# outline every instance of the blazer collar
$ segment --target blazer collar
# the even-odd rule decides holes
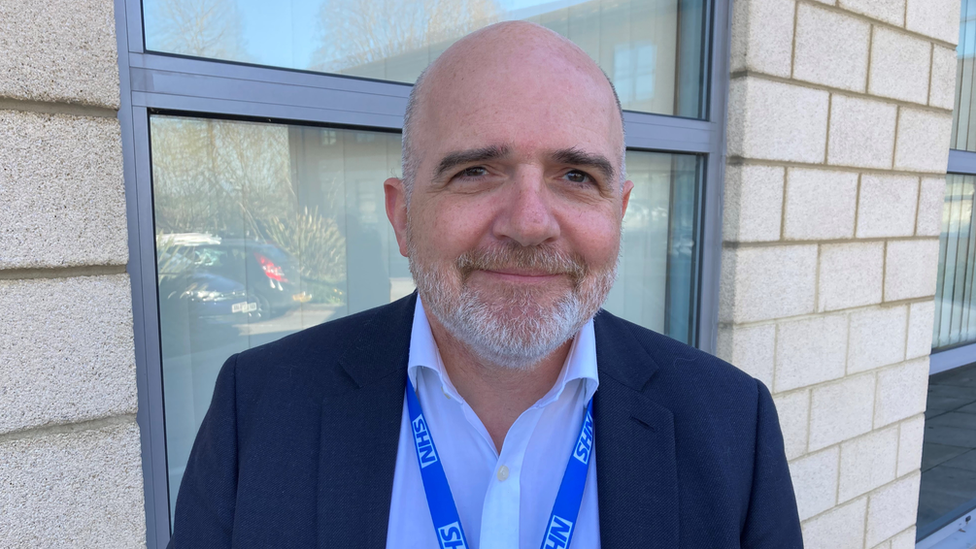
[[[638,339],[632,326],[605,312],[600,312],[595,319],[595,329],[600,386],[594,401],[598,500],[599,505],[601,545],[604,549],[639,548],[655,548],[668,549],[679,546],[677,463],[675,455],[674,417],[671,411],[653,401],[653,378],[659,367],[651,353]]]

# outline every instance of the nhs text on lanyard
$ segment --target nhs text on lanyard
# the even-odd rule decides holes
[[[412,431],[427,501],[439,544],[442,549],[468,549],[468,545],[446,476],[413,386],[408,377],[407,399]],[[577,520],[588,470],[588,466],[594,442],[594,434],[592,410],[593,402],[591,398],[587,406],[586,413],[574,451],[568,463],[556,497],[542,543],[542,549],[561,549],[569,547]]]

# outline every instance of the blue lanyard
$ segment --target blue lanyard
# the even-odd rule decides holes
[[[445,473],[412,383],[408,376],[407,383],[407,400],[412,432],[429,510],[441,549],[468,549],[469,547]],[[561,549],[569,547],[578,517],[594,441],[594,431],[592,410],[593,402],[592,397],[587,405],[586,414],[576,444],[567,466],[555,500],[542,543],[542,549]]]

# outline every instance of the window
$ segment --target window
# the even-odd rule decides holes
[[[628,176],[636,183],[624,225],[619,276],[605,306],[610,311],[682,341],[713,351],[717,322],[717,277],[727,69],[728,2],[698,0],[608,1],[457,0],[452,2],[372,2],[292,0],[274,5],[249,0],[118,0],[123,139],[130,224],[130,272],[132,276],[149,547],[164,547],[169,538],[171,512],[189,449],[209,402],[216,373],[227,356],[300,329],[395,300],[414,291],[406,260],[399,255],[385,216],[382,181],[399,172],[401,120],[411,84],[423,68],[460,36],[496,20],[527,19],[548,26],[573,40],[598,61],[617,86],[625,107]],[[375,10],[386,10],[379,25],[366,24]]]

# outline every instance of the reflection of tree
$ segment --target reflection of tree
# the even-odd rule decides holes
[[[147,44],[150,49],[202,57],[247,61],[246,44],[244,39],[242,18],[235,0],[157,0],[146,3],[146,22]]]
[[[321,5],[318,21],[322,43],[312,55],[311,70],[334,72],[440,45],[444,45],[472,31],[498,20],[501,11],[496,0],[420,0],[416,1],[390,0],[330,0]]]

